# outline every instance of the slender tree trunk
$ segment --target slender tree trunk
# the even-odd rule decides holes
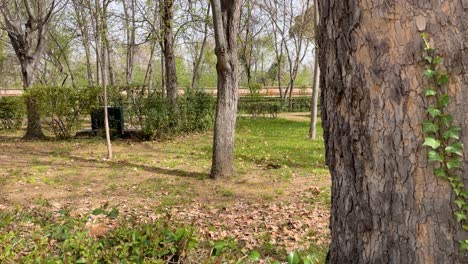
[[[213,18],[215,31],[216,47],[218,84],[217,105],[214,135],[213,154],[211,177],[216,179],[229,177],[234,174],[234,144],[238,97],[238,66],[237,43],[237,36],[242,0],[223,1],[217,0],[211,0],[213,12]]]
[[[315,54],[314,77],[314,83],[312,95],[311,110],[311,118],[309,134],[309,138],[313,140],[317,139],[317,131],[316,133],[317,128],[318,102],[319,89],[320,79],[319,80],[320,71],[318,61],[318,50],[316,46],[315,50]]]
[[[107,78],[108,78],[107,69],[109,69],[108,64],[110,64],[109,57],[108,58],[109,53],[106,51],[108,46],[107,39],[107,31],[108,29],[105,20],[107,19],[105,10],[106,6],[103,0],[103,6],[100,5],[99,0],[96,0],[96,11],[97,21],[96,25],[100,25],[96,29],[97,34],[101,37],[98,38],[103,41],[100,44],[96,42],[96,46],[101,46],[101,56],[102,56],[100,64],[101,68],[102,79],[103,93],[104,121],[106,141],[107,153],[107,160],[111,160],[113,156],[110,132],[108,112],[108,108],[107,87],[108,83]]]
[[[153,81],[153,71],[154,59],[154,55],[156,47],[156,41],[152,40],[151,42],[150,57],[148,61],[147,67],[145,72],[144,83],[147,87],[148,95],[150,94],[153,89],[152,85]]]
[[[132,83],[133,81],[134,58],[135,36],[136,31],[135,10],[135,0],[123,0],[122,3],[123,3],[125,23],[124,22],[125,27],[126,37],[127,42],[126,63],[125,70],[126,84],[128,85]],[[127,1],[130,1],[130,5],[127,4]]]
[[[197,86],[200,78],[200,66],[203,59],[204,54],[207,41],[209,24],[208,21],[209,16],[211,11],[211,4],[209,3],[208,5],[206,17],[206,21],[204,29],[204,35],[201,47],[194,66],[191,86],[193,90],[196,86]]]
[[[107,59],[106,60],[108,75],[106,78],[111,86],[115,86],[115,78],[112,60],[113,56],[112,55],[112,49],[110,45],[109,37],[108,32],[108,13],[107,11],[109,2],[105,0],[103,0],[103,4],[101,13],[102,17],[101,18],[101,24],[103,31],[101,32],[103,32],[101,36],[102,40],[102,52],[103,60]],[[104,70],[103,72],[103,77],[104,75]]]
[[[90,43],[89,30],[88,28],[89,24],[88,15],[84,7],[90,3],[78,0],[74,0],[72,1],[77,21],[81,34],[81,38],[83,47],[85,52],[86,61],[87,75],[87,80],[89,87],[94,85],[92,65],[91,64],[91,54]]]
[[[164,44],[160,43],[161,48],[161,52],[160,57],[161,63],[160,67],[161,73],[161,88],[162,96],[165,97],[167,96],[166,82],[165,79],[166,79],[165,72],[165,64],[166,66],[164,54],[163,49],[164,51],[163,45]]]
[[[309,134],[309,139],[315,140],[317,136],[317,126],[318,104],[319,87],[320,81],[319,55],[319,49],[317,41],[315,41],[315,46],[314,51],[315,55],[314,68],[314,83],[312,96],[311,109],[311,118]],[[319,20],[320,18],[319,13],[318,0],[315,0],[314,13],[315,17],[314,18],[314,30],[315,34],[314,35],[317,39],[318,31]]]
[[[176,71],[176,65],[174,49],[173,22],[174,10],[174,0],[164,0],[163,13],[164,28],[163,29],[164,48],[165,68],[165,74],[167,93],[168,99],[174,108],[175,107],[177,98],[178,91],[178,87]]]
[[[468,4],[464,1],[386,1],[379,4],[371,0],[356,1],[321,1],[319,33],[320,52],[322,117],[326,147],[326,160],[332,176],[331,241],[328,263],[413,263],[417,264],[448,263],[467,263],[468,254],[459,252],[458,240],[467,239],[468,235],[454,219],[454,211],[458,209],[453,203],[454,195],[449,184],[433,176],[432,165],[427,161],[427,149],[422,147],[423,139],[422,124],[427,117],[423,93],[426,83],[423,76],[425,68],[421,56],[424,46],[418,35],[424,31],[429,33],[437,49],[444,57],[443,65],[450,77],[449,94],[453,96],[449,109],[454,115],[455,122],[461,125],[465,150],[468,145],[468,107],[466,103],[468,92],[468,51],[463,43],[468,42]],[[468,184],[468,158],[466,154],[462,167],[464,183]]]

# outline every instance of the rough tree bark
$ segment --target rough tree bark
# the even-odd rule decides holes
[[[165,81],[167,92],[167,96],[170,103],[174,106],[176,105],[177,96],[178,92],[178,85],[176,73],[176,65],[174,49],[173,19],[174,13],[174,0],[164,0],[163,6],[161,6],[162,10],[163,32],[164,47],[163,49],[164,53],[165,71]]]
[[[41,56],[46,45],[49,26],[56,4],[55,0],[42,2],[39,9],[32,7],[38,2],[30,1],[24,1],[12,0],[10,1],[3,1],[0,5],[0,11],[3,17],[3,23],[0,23],[1,28],[7,32],[11,44],[19,61],[21,68],[21,73],[23,84],[23,89],[26,90],[34,84],[34,74]],[[24,139],[40,139],[45,138],[41,126],[40,115],[37,108],[37,100],[31,97],[26,97],[27,117],[27,127]]]
[[[326,160],[332,176],[331,241],[328,263],[467,263],[468,255],[460,253],[457,241],[468,236],[454,220],[453,194],[449,184],[433,176],[431,165],[427,161],[427,152],[422,146],[423,136],[421,123],[426,119],[425,103],[422,94],[425,84],[422,74],[424,67],[421,57],[424,48],[419,33],[424,30],[431,35],[435,46],[445,58],[443,64],[447,69],[451,80],[449,92],[454,98],[450,106],[456,121],[462,128],[466,154],[468,143],[468,50],[464,43],[468,43],[468,1],[381,1],[370,0],[332,1],[320,1],[320,25],[319,34],[320,52],[322,116],[326,146]],[[464,180],[468,183],[468,160],[465,154],[464,163]]]
[[[237,38],[242,0],[211,0],[215,33],[217,64],[216,66],[218,79],[217,84],[217,102],[215,126],[214,133],[213,156],[212,162],[211,177],[216,179],[229,177],[234,174],[234,144],[238,97],[238,68]]]

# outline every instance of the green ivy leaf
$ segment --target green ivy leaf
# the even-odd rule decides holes
[[[456,211],[455,214],[457,221],[457,222],[461,222],[463,220],[467,220],[467,217],[463,211],[459,210],[460,211]]]
[[[425,92],[425,96],[427,97],[431,96],[435,96],[437,95],[437,91],[431,88],[426,88],[424,92]]]
[[[431,150],[428,153],[428,157],[429,161],[435,161],[442,162],[443,160],[439,153],[435,152],[437,151]]]
[[[461,128],[460,127],[452,126],[454,127],[450,127],[447,131],[444,132],[443,136],[445,140],[446,140],[450,139],[448,138],[459,139],[459,133],[461,130]]]
[[[465,206],[465,201],[461,199],[457,199],[453,202],[461,209],[463,206],[464,204]]]
[[[433,170],[433,172],[435,176],[440,178],[447,179],[448,175],[447,174],[443,168],[437,168]]]
[[[460,166],[460,159],[458,158],[452,158],[451,160],[447,162],[447,168],[450,169],[459,168]]]
[[[435,150],[435,149],[439,148],[441,144],[440,141],[435,139],[431,137],[426,137],[424,141],[423,146],[428,146]]]
[[[434,59],[430,56],[425,56],[424,58],[428,63],[432,64],[433,60]]]
[[[459,196],[464,198],[467,199],[468,199],[468,191],[465,190],[461,192]]]
[[[433,60],[433,64],[436,65],[440,64],[442,60],[442,58],[441,57],[437,55]]]
[[[433,106],[430,106],[427,111],[428,111],[428,112],[431,116],[433,118],[439,117],[441,115],[441,111]]]
[[[468,251],[468,240],[461,240],[460,242],[459,240],[460,247],[460,251],[465,252],[463,251]],[[465,230],[468,230],[468,228],[465,228]]]
[[[449,103],[450,99],[449,95],[447,94],[442,94],[444,95],[440,96],[438,103],[440,107],[447,107]]]
[[[430,69],[426,69],[424,72],[424,74],[427,78],[431,78],[435,76],[436,74],[436,72]]]
[[[449,77],[445,74],[440,74],[437,79],[436,83],[439,85],[447,84],[449,81]]]
[[[440,115],[440,119],[442,123],[443,124],[447,127],[451,126],[450,125],[453,121],[453,116],[449,114],[445,115]]]
[[[459,143],[460,142],[456,142],[446,147],[445,150],[447,154],[451,154],[453,153],[459,156],[462,156],[463,154],[463,144]]]
[[[439,130],[439,126],[430,121],[425,121],[423,124],[423,132],[426,133],[437,133]]]

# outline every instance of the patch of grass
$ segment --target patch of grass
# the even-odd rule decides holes
[[[251,161],[261,166],[279,166],[282,168],[298,168],[303,169],[310,173],[323,174],[326,168],[324,160],[324,145],[322,140],[318,140],[312,141],[308,139],[308,135],[309,123],[292,121],[281,119],[261,119],[240,118],[238,122],[237,133],[238,132],[236,153],[237,161]],[[318,134],[322,133],[322,128],[318,126]]]
[[[310,197],[306,197],[305,200],[311,204],[318,205],[322,205],[326,207],[326,208],[330,208],[331,204],[331,188],[327,187],[329,188],[323,188],[320,192],[319,194],[311,195]]]
[[[225,197],[231,197],[235,195],[234,191],[233,191],[229,189],[222,188],[220,191],[220,194]]]

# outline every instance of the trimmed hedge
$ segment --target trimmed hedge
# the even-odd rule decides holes
[[[21,128],[26,111],[25,102],[23,98],[19,97],[0,97],[0,130],[20,129]]]
[[[271,97],[251,96],[249,97],[241,97],[239,101],[238,110],[240,112],[246,113],[250,114],[255,117],[263,115],[264,116],[270,115],[274,117],[279,112],[310,112],[311,97],[295,97],[288,99],[284,102],[281,98],[275,97]]]

